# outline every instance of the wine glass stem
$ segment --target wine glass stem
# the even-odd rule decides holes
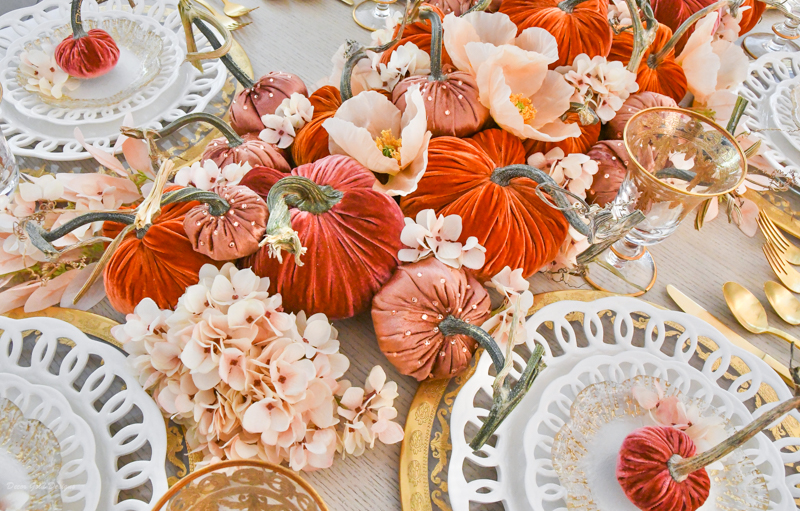
[[[376,18],[384,20],[388,18],[391,14],[390,10],[387,3],[377,2],[375,10],[375,14],[374,14]]]
[[[788,18],[781,23],[776,24],[773,28],[775,34],[771,40],[766,45],[767,49],[772,52],[778,52],[783,50],[787,40],[796,39],[800,33],[798,33],[798,29],[799,23],[791,18]]]
[[[627,239],[627,237],[616,242],[608,252],[607,257],[607,262],[617,269],[622,269],[625,265],[627,261],[639,259],[642,255],[644,251],[644,247]]]

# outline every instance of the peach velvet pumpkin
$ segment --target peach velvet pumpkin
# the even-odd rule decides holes
[[[639,86],[639,92],[654,92],[671,97],[676,102],[680,102],[687,93],[687,81],[683,69],[676,63],[674,48],[667,48],[673,34],[671,29],[665,25],[659,23],[656,30],[655,39],[652,45],[644,51],[637,73],[637,82]],[[626,66],[630,60],[634,45],[634,39],[632,31],[626,31],[614,36],[608,61],[622,61]],[[667,47],[666,53],[661,51]]]
[[[676,101],[670,97],[654,92],[639,92],[629,97],[624,103],[613,119],[604,125],[601,134],[602,138],[606,140],[622,140],[625,126],[630,118],[640,111],[648,108],[659,107],[678,107]]]
[[[397,48],[409,42],[413,43],[421,50],[429,53],[431,47],[432,29],[430,21],[422,19],[406,26],[401,37],[400,41],[384,52],[381,56],[380,62],[384,64],[388,64],[392,54]],[[441,60],[443,67],[448,69],[452,66],[452,62],[446,50],[443,48]],[[437,6],[429,6],[433,11],[439,15],[440,19],[444,19],[444,14]],[[397,37],[400,26],[395,29],[393,37]]]
[[[254,133],[249,133],[241,137],[241,142],[236,143],[223,137],[212,141],[206,148],[201,158],[205,160],[212,160],[221,168],[229,164],[242,164],[249,163],[252,167],[263,166],[277,169],[287,173],[292,169],[287,161],[282,150],[273,145],[263,141]]]
[[[562,149],[566,155],[574,153],[584,153],[598,141],[601,131],[602,124],[598,122],[590,125],[580,125],[581,133],[580,137],[571,137],[559,142],[545,142],[532,139],[525,139],[523,142],[528,156],[535,153],[546,153],[557,146]],[[571,112],[567,114],[566,123],[579,123],[579,114]]]
[[[537,183],[526,177],[512,177],[503,167],[526,162],[525,148],[520,140],[504,130],[490,128],[466,140],[453,137],[441,137],[430,140],[428,156],[428,167],[416,190],[400,200],[404,216],[413,217],[421,210],[434,209],[437,214],[462,216],[463,227],[460,241],[464,242],[469,236],[475,236],[486,249],[486,262],[482,269],[475,272],[480,280],[488,280],[506,266],[523,269],[523,276],[530,276],[555,258],[559,248],[566,238],[568,225],[562,213],[546,205],[536,194]]]
[[[340,91],[336,87],[325,85],[310,95],[309,100],[314,108],[311,120],[302,127],[297,133],[291,148],[292,156],[296,166],[302,165],[313,162],[330,154],[329,149],[328,134],[322,125],[324,121],[334,115],[342,103]]]
[[[518,34],[527,28],[536,27],[545,29],[555,37],[558,45],[559,60],[550,65],[551,70],[559,66],[571,65],[577,55],[584,53],[591,57],[608,55],[611,45],[613,32],[608,21],[608,0],[503,0],[499,11],[508,15],[518,28]]]
[[[458,71],[443,75],[441,59],[443,49],[442,42],[442,22],[438,15],[430,9],[420,9],[420,16],[432,23],[431,56],[431,73],[427,76],[412,76],[401,81],[393,90],[392,98],[395,105],[404,112],[406,107],[405,92],[414,85],[419,85],[425,108],[428,127],[434,137],[449,135],[462,138],[474,135],[486,124],[490,116],[489,110],[479,100],[478,84],[470,73]]]
[[[439,323],[450,315],[474,325],[481,325],[490,316],[491,306],[489,295],[480,282],[464,269],[456,269],[443,264],[433,256],[415,263],[401,265],[394,274],[373,299],[372,317],[379,347],[393,365],[404,375],[412,376],[420,381],[427,379],[449,378],[467,368],[478,345],[474,339],[465,335],[444,336],[438,327]]]
[[[267,229],[267,239],[279,232],[291,231],[298,244],[308,250],[301,258],[302,266],[297,263],[298,249],[293,257],[283,253],[282,261],[273,256],[277,247],[269,244],[241,262],[243,267],[250,267],[261,276],[270,278],[270,292],[283,294],[283,306],[294,313],[303,310],[308,314],[323,312],[331,319],[343,319],[368,309],[373,296],[391,276],[398,263],[397,254],[401,247],[400,234],[404,225],[402,213],[396,203],[383,193],[373,190],[374,175],[354,159],[339,155],[332,155],[294,169],[289,177],[273,169],[259,167],[246,174],[240,184],[252,189],[268,202],[271,217],[268,226],[277,226],[277,231]],[[286,223],[272,218],[282,206]],[[290,209],[286,211],[288,194],[291,201]]]
[[[110,34],[103,30],[97,28],[86,31],[83,27],[81,12],[82,0],[72,0],[70,21],[73,34],[68,36],[55,48],[55,60],[59,67],[70,75],[75,77],[87,79],[101,76],[112,70],[118,62],[120,55],[120,50]]]
[[[598,164],[598,170],[594,177],[592,185],[586,193],[588,203],[597,204],[602,207],[614,200],[618,193],[620,187],[627,174],[627,166],[629,158],[626,148],[621,140],[610,140],[597,143],[586,154]]]
[[[231,105],[230,112],[232,126],[237,133],[242,134],[262,131],[264,127],[261,117],[269,114],[273,114],[284,99],[289,98],[294,92],[307,96],[308,92],[306,86],[300,78],[293,74],[281,72],[269,72],[256,81],[251,81],[241,84],[246,88],[238,94]]]
[[[174,308],[187,287],[197,283],[200,268],[205,264],[214,263],[212,259],[194,250],[184,228],[184,219],[187,213],[201,203],[195,201],[174,203],[163,206],[160,214],[141,238],[134,232],[128,233],[110,258],[103,272],[106,292],[110,303],[116,310],[124,314],[131,313],[143,298],[152,298],[159,308]],[[103,235],[114,239],[125,226],[115,222],[105,222],[103,228]]]

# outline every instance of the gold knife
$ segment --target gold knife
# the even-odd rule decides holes
[[[700,305],[672,285],[668,285],[666,288],[668,294],[679,307],[685,312],[705,321],[721,332],[727,339],[740,348],[745,350],[759,358],[772,367],[791,388],[795,387],[788,368],[783,364],[771,356],[763,352],[724,324],[712,315]]]

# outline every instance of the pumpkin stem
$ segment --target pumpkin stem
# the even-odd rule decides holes
[[[567,196],[557,184],[554,179],[545,172],[537,168],[522,164],[515,164],[504,167],[496,168],[492,173],[490,180],[497,185],[505,187],[509,185],[513,179],[520,178],[526,178],[546,187],[546,191],[553,197],[558,208],[564,215],[570,224],[581,234],[588,237],[590,236],[590,226],[584,222],[581,218],[575,211]]]
[[[83,0],[73,0],[71,6],[71,15],[70,22],[73,35],[73,39],[77,40],[88,35],[87,31],[83,27],[81,9]]]
[[[528,391],[538,375],[546,366],[541,360],[544,354],[543,345],[537,344],[526,364],[525,368],[514,386],[505,378],[510,369],[505,367],[506,361],[497,343],[489,333],[476,326],[450,315],[438,324],[441,333],[446,336],[457,335],[466,335],[477,341],[489,354],[497,372],[497,376],[495,380],[492,406],[490,412],[482,426],[470,443],[470,447],[475,451],[481,449],[503,421],[519,403]],[[509,346],[509,351],[514,347]]]
[[[196,9],[190,0],[179,0],[179,11],[185,34],[187,46],[186,60],[202,73],[203,69],[200,61],[210,59],[221,58],[228,69],[243,86],[247,88],[252,87],[252,81],[249,87],[239,80],[240,76],[233,68],[239,69],[228,54],[233,44],[233,39],[229,30],[218,20],[209,13]],[[208,52],[198,52],[192,28],[193,23],[206,38],[215,50]],[[223,36],[223,43],[219,42],[214,33],[202,22],[204,21],[212,25]],[[239,70],[241,75],[247,77],[244,73]]]
[[[197,201],[209,205],[209,211],[213,216],[220,217],[228,213],[231,208],[230,204],[216,193],[210,191],[206,191],[192,187],[187,187],[164,194],[160,203],[162,207],[172,203]]]
[[[303,211],[318,215],[323,214],[328,211],[340,201],[345,194],[327,185],[321,186],[310,179],[300,176],[288,176],[281,179],[271,188],[267,198],[267,204],[269,211],[269,218],[265,238],[261,241],[260,246],[268,245],[270,257],[275,257],[282,263],[281,251],[284,250],[295,255],[295,263],[299,266],[303,265],[300,257],[306,252],[306,248],[302,246],[297,232],[292,229],[291,222],[290,207],[295,207]]]
[[[726,5],[729,4],[729,0],[721,0],[698,11],[689,17],[678,28],[670,39],[662,49],[655,55],[651,54],[648,60],[648,65],[654,69],[660,65],[663,61],[674,49],[677,43],[690,28],[698,21],[704,17],[710,12],[717,10]]]
[[[84,225],[95,222],[104,221],[111,221],[128,225],[133,223],[134,219],[134,215],[125,213],[101,212],[90,212],[79,216],[50,231],[45,230],[38,222],[25,222],[25,230],[31,242],[35,247],[46,255],[51,260],[59,256],[62,253],[51,244],[53,242],[70,233],[74,230]]]
[[[558,8],[567,13],[572,13],[575,7],[580,4],[587,0],[564,0],[557,4]]]
[[[422,19],[430,21],[431,27],[431,39],[430,50],[431,64],[430,66],[431,72],[428,80],[439,82],[445,80],[445,76],[442,73],[442,45],[443,33],[442,22],[437,13],[429,8],[422,8],[419,15]]]
[[[749,102],[748,100],[738,95],[732,114],[726,127],[726,129],[731,135],[735,135],[735,132],[737,128],[741,118]]]
[[[465,15],[473,12],[484,11],[491,5],[491,0],[481,0],[469,8],[466,12],[462,13],[461,17],[464,17]]]
[[[649,0],[625,0],[631,14],[633,32],[634,44],[631,58],[627,66],[627,71],[637,74],[644,53],[654,42],[656,35],[658,24],[651,6]],[[639,13],[640,8],[645,17],[646,24],[643,24]]]
[[[773,408],[729,438],[712,448],[700,454],[685,459],[676,455],[667,462],[670,474],[675,481],[680,482],[684,480],[692,473],[723,458],[755,436],[785,414],[800,407],[800,396],[796,396]]]
[[[128,137],[143,140],[167,137],[185,126],[194,122],[204,122],[211,125],[222,133],[226,139],[229,147],[233,148],[242,145],[244,141],[226,122],[219,118],[210,114],[203,112],[194,112],[186,115],[170,123],[160,130],[153,130],[137,128],[123,127],[120,130],[122,134]]]

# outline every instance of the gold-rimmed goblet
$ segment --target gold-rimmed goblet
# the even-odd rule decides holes
[[[405,11],[405,6],[397,3],[397,0],[366,0],[353,7],[353,18],[358,25],[370,31],[386,28],[388,20],[402,16]]]
[[[733,136],[723,127],[695,112],[678,108],[658,107],[640,111],[629,120],[624,131],[624,141],[629,157],[626,163],[628,171],[613,205],[616,214],[621,216],[636,210],[643,212],[646,218],[590,264],[586,280],[597,289],[635,296],[641,295],[654,285],[657,274],[655,261],[646,247],[662,242],[674,232],[685,218],[701,203],[733,191],[743,182],[746,172],[746,157]]]
[[[800,37],[800,7],[795,0],[771,0],[764,2],[775,8],[787,18],[777,23],[772,26],[772,33],[752,33],[745,36],[740,44],[750,58],[757,59],[769,53],[800,51],[797,41]]]

